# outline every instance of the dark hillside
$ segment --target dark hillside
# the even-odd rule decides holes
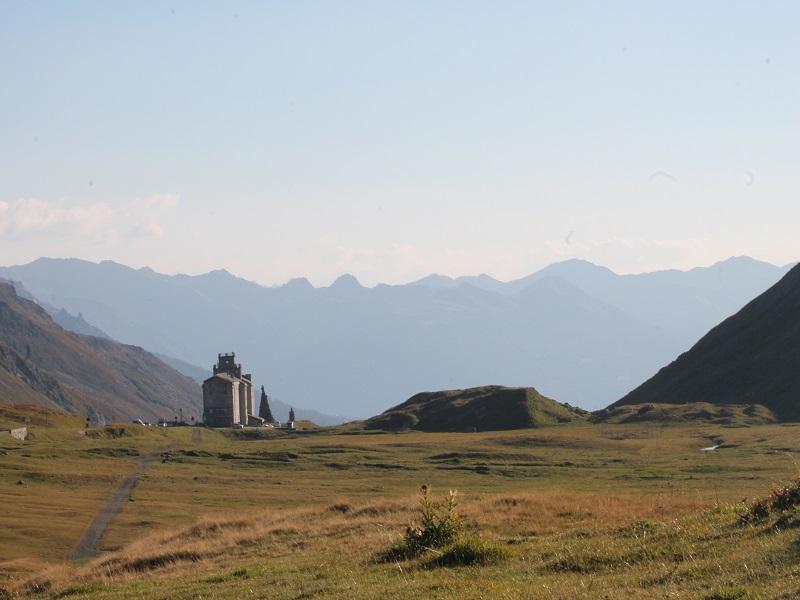
[[[745,306],[742,310],[713,329],[692,348],[649,380],[610,407],[647,403],[678,404],[705,402],[720,405],[762,405],[773,412],[779,420],[800,421],[800,266],[795,266],[779,282]]]

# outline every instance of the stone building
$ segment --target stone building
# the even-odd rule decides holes
[[[203,393],[203,422],[207,425],[213,427],[231,427],[235,425],[248,426],[258,426],[263,424],[263,420],[254,414],[252,375],[242,373],[241,365],[235,363],[235,353],[223,353],[218,355],[218,363],[213,368],[213,375],[204,381],[202,385]]]

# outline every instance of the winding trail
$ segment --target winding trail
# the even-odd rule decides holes
[[[97,514],[83,535],[73,552],[71,558],[76,561],[91,558],[100,552],[103,535],[118,513],[122,510],[124,503],[130,500],[131,493],[141,476],[146,470],[149,463],[160,455],[164,451],[157,451],[142,455],[139,459],[136,471],[125,477],[115,492],[110,496],[105,505]]]

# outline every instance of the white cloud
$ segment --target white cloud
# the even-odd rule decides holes
[[[4,232],[7,226],[8,213],[10,208],[9,203],[4,201],[0,201],[0,236]]]
[[[179,200],[178,196],[171,194],[157,194],[143,199],[135,200],[123,211],[124,219],[124,225],[120,232],[124,237],[133,238],[163,237],[164,233],[162,218],[164,212],[177,206]]]
[[[68,206],[58,203],[50,203],[36,198],[18,200],[10,204],[8,212],[9,229],[14,236],[21,237],[43,233],[70,234],[75,233],[83,235],[90,234],[98,229],[109,225],[113,218],[113,210],[105,203],[96,203],[88,205]]]
[[[146,198],[142,202],[146,207],[167,208],[174,208],[178,203],[179,199],[177,195],[171,194],[156,194]]]
[[[89,204],[77,204],[66,201],[47,201],[35,198],[20,199],[9,202],[0,200],[0,235],[6,240],[21,240],[45,236],[49,238],[80,238],[90,241],[111,240],[121,238],[160,237],[165,233],[161,219],[165,211],[177,205],[179,197],[169,194],[161,194],[126,202],[97,202]]]

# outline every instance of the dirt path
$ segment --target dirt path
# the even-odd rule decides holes
[[[72,554],[72,560],[80,560],[90,558],[99,553],[103,536],[115,517],[122,509],[125,503],[129,501],[133,489],[150,462],[161,455],[161,451],[145,454],[140,457],[135,471],[125,477],[118,488],[109,498],[106,504],[98,513],[85,532]]]

